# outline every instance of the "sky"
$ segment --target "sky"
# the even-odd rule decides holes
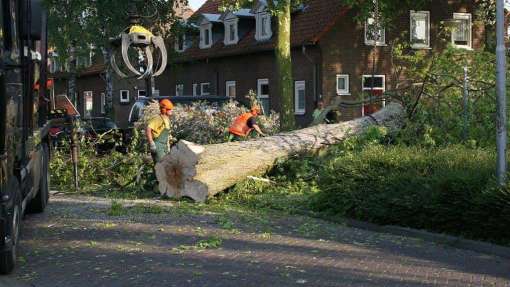
[[[189,4],[193,10],[197,10],[205,1],[206,0],[188,0]]]

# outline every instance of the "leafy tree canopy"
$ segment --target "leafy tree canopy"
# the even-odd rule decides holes
[[[75,47],[77,55],[86,55],[90,51],[92,47],[99,48],[107,47],[109,38],[117,35],[128,26],[128,15],[129,3],[132,2],[136,5],[136,10],[142,17],[142,24],[159,34],[165,34],[169,28],[171,23],[175,20],[174,8],[175,3],[179,3],[183,0],[155,0],[137,1],[115,0],[44,0],[49,12],[49,21],[48,25],[49,35],[49,45],[57,50],[60,58],[66,60],[69,56],[69,47]]]

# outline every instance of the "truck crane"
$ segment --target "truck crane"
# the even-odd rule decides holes
[[[20,232],[23,215],[27,212],[43,212],[49,200],[49,174],[50,144],[48,133],[51,123],[48,119],[50,112],[49,100],[46,94],[47,31],[46,26],[47,17],[42,4],[43,0],[2,0],[0,8],[0,165],[0,274],[11,273],[16,263],[16,254],[20,240]]]

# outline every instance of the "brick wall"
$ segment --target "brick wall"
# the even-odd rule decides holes
[[[236,100],[248,105],[245,95],[251,90],[257,91],[257,79],[269,79],[269,84],[271,109],[279,111],[281,106],[281,102],[277,92],[279,81],[276,77],[276,64],[273,50],[253,54],[207,59],[172,65],[162,76],[156,79],[156,87],[161,90],[161,95],[175,96],[175,84],[184,84],[184,95],[189,96],[193,95],[193,83],[199,84],[205,82],[210,82],[210,95],[226,96],[226,81],[236,81]],[[320,55],[316,46],[305,49],[306,57],[303,53],[303,48],[295,48],[292,53],[294,81],[305,81],[306,97],[306,114],[302,116],[296,116],[297,123],[302,126],[310,122],[315,100],[314,85],[314,63],[320,63]]]
[[[85,114],[85,106],[84,91],[91,91],[93,95],[93,99],[92,101],[93,105],[93,109],[91,115],[93,117],[104,116],[101,112],[101,98],[100,94],[105,91],[105,84],[98,75],[90,75],[77,78],[76,85],[76,90],[78,93],[78,109],[83,118]]]
[[[114,112],[114,119],[116,123],[119,128],[128,128],[129,126],[128,120],[132,105],[134,104],[138,97],[138,90],[146,90],[145,85],[145,81],[134,78],[128,79],[121,79],[114,75],[113,86],[113,99],[112,97]],[[125,103],[121,103],[120,98],[120,94],[121,90],[129,90],[129,102]]]
[[[129,113],[133,104],[137,98],[139,89],[145,90],[145,85],[144,81],[133,79],[119,79],[114,74],[113,91],[113,108],[114,120],[119,128],[128,128],[129,124],[128,121]],[[106,83],[100,75],[96,74],[78,76],[76,81],[77,101],[77,108],[81,115],[84,116],[85,106],[84,91],[92,91],[93,95],[93,107],[92,116],[97,117],[110,116],[105,114],[101,113],[101,93],[106,93]],[[67,94],[67,80],[62,78],[58,78],[55,81],[55,95]],[[120,90],[129,90],[129,103],[120,103]]]
[[[364,38],[364,25],[354,22],[355,11],[350,11],[347,15],[337,21],[336,25],[322,38],[319,44],[321,49],[323,62],[321,67],[323,96],[326,102],[331,101],[336,96],[336,74],[348,74],[350,82],[350,95],[342,96],[344,100],[359,100],[362,87],[362,75],[381,74],[386,76],[386,90],[392,89],[391,73],[392,69],[391,62],[391,50],[390,45],[375,47],[365,45]],[[440,22],[452,18],[454,12],[472,13],[473,24],[472,35],[472,45],[474,49],[479,49],[483,46],[484,36],[484,29],[473,9],[473,1],[434,1],[434,3],[420,10],[430,11],[430,18],[431,26],[430,33],[431,53],[442,47],[438,38]],[[392,28],[386,28],[386,45],[399,36],[408,41],[409,37],[409,12],[402,15]],[[361,116],[361,107],[342,109],[343,119],[347,120]]]

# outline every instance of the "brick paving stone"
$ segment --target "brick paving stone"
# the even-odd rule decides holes
[[[265,217],[195,211],[188,213],[172,203],[150,201],[150,205],[160,205],[166,208],[165,212],[154,214],[131,212],[122,216],[114,217],[106,215],[110,202],[104,199],[88,197],[55,196],[45,214],[31,215],[24,222],[20,265],[10,277],[18,279],[38,287],[153,286],[335,286],[493,286],[510,287],[510,260],[415,239],[357,229],[305,217],[270,214]],[[203,249],[197,247],[200,241],[207,242],[212,238],[221,238],[222,242],[217,248]],[[217,223],[219,217],[229,216],[236,230],[226,229]],[[136,201],[123,203],[136,207]]]

